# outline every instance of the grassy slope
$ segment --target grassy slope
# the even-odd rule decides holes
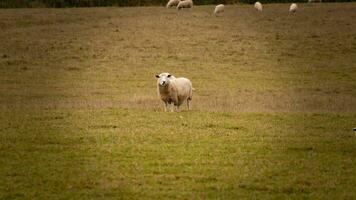
[[[195,7],[192,11],[175,12],[177,10],[154,7],[137,8],[43,9],[5,10],[0,13],[1,37],[0,54],[0,179],[0,198],[72,199],[85,198],[184,198],[221,199],[242,197],[257,198],[356,198],[356,140],[351,130],[355,126],[356,110],[356,55],[355,4],[322,4],[300,5],[300,12],[288,16],[288,4],[265,5],[263,13],[257,13],[249,6],[228,6],[222,17],[211,17],[212,6]],[[156,95],[154,74],[167,70],[175,75],[190,77],[195,88],[193,112],[163,113],[161,104]]]

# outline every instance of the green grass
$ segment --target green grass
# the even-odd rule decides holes
[[[288,15],[288,4],[269,4],[264,6],[264,12],[258,13],[249,5],[229,6],[220,18],[212,16],[213,6],[199,6],[190,11],[178,11],[157,7],[123,8],[41,9],[2,10],[0,17],[0,83],[0,199],[352,199],[356,198],[356,139],[352,129],[356,124],[356,56],[356,25],[354,20],[356,7],[355,3],[335,3],[331,4],[300,4],[300,10],[294,15]],[[154,75],[165,71],[190,78],[194,85],[193,110],[176,113],[163,113],[163,105],[157,96]]]
[[[1,120],[6,126],[1,128],[6,131],[2,136],[0,173],[5,182],[0,188],[3,198],[79,198],[201,198],[215,199],[255,198],[302,198],[306,197],[323,199],[328,198],[354,198],[355,176],[355,159],[356,145],[355,136],[349,129],[356,115],[310,114],[291,114],[287,115],[264,113],[245,113],[241,114],[200,112],[166,113],[124,109],[104,109],[82,110],[62,109],[64,110],[33,111],[31,115],[26,112],[17,110],[13,113],[3,113]]]

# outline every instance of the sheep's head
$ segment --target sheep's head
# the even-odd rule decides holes
[[[171,80],[172,77],[173,79],[173,76],[171,74],[167,73],[161,73],[160,75],[156,75],[157,80],[158,78],[157,82],[159,86],[164,87],[168,86]]]

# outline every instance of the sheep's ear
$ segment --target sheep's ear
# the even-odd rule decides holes
[[[170,78],[171,76],[171,74],[168,74],[167,77]]]
[[[155,75],[156,78],[159,78],[159,75]]]

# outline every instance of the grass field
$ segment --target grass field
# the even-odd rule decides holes
[[[213,6],[197,6],[190,10],[180,11],[158,7],[118,8],[25,9],[0,10],[0,199],[356,199],[356,137],[352,130],[356,123],[356,3],[319,4],[300,4],[298,13],[288,14],[288,4],[267,4],[262,13],[258,13],[249,5],[227,6],[221,18],[212,16]],[[163,105],[157,96],[155,74],[169,72],[176,76],[184,76],[191,79],[195,89],[192,104],[193,110],[176,113],[163,112]]]

